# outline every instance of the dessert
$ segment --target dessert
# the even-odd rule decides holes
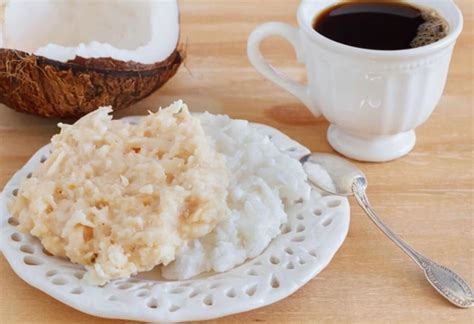
[[[200,124],[199,120],[190,115],[186,105],[179,101],[169,107],[143,117],[136,126],[119,120],[112,120],[110,107],[104,107],[87,115],[72,125],[60,124],[61,132],[52,138],[51,155],[32,175],[21,183],[17,196],[9,204],[10,213],[19,220],[19,229],[38,237],[46,250],[56,256],[67,257],[73,262],[84,265],[87,270],[85,279],[94,284],[103,284],[111,279],[129,276],[140,271],[147,271],[160,264],[167,264],[175,259],[177,251],[189,240],[196,239],[207,234],[220,222],[228,218],[227,196],[228,174],[223,157],[211,145]]]

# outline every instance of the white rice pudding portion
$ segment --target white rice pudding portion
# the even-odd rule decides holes
[[[230,217],[217,225],[213,231],[202,238],[189,241],[178,253],[175,261],[162,268],[162,274],[164,278],[184,280],[207,271],[223,272],[229,270],[250,258],[258,256],[279,233],[281,225],[287,222],[287,215],[285,211],[285,203],[301,199],[309,199],[310,188],[306,181],[306,175],[299,161],[283,153],[265,136],[250,126],[247,121],[233,120],[226,116],[218,116],[205,113],[199,116],[202,126],[217,151],[225,157],[227,169],[230,175],[227,202],[230,211]]]

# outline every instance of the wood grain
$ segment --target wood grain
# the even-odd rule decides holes
[[[417,130],[418,144],[409,155],[396,161],[382,164],[357,163],[369,177],[370,186],[368,193],[375,208],[393,229],[418,249],[441,263],[452,267],[474,285],[474,239],[473,90],[473,3],[469,0],[457,0],[465,19],[464,30],[456,46],[444,95],[437,109],[428,121]],[[144,114],[147,109],[167,105],[176,98],[183,98],[195,112],[204,110],[270,124],[315,151],[333,152],[326,140],[327,121],[313,118],[295,98],[263,78],[250,65],[246,57],[246,39],[250,31],[260,23],[276,20],[294,24],[297,1],[281,0],[277,1],[239,0],[233,1],[190,0],[181,2],[182,40],[187,44],[188,53],[186,65],[162,90],[118,115]],[[376,229],[352,200],[352,221],[347,239],[331,264],[319,275],[289,298],[268,307],[214,321],[214,323],[231,322],[313,323],[320,322],[442,322],[473,323],[474,310],[458,310],[440,298],[425,281],[415,265]],[[13,273],[4,258],[0,256],[0,323],[62,323],[66,322],[117,323],[85,315],[66,306],[26,284]],[[57,131],[56,120],[48,120],[25,115],[0,107],[0,187],[4,184],[25,161]],[[272,62],[300,81],[305,79],[304,69],[295,63],[291,47],[279,39],[264,42],[264,50]]]

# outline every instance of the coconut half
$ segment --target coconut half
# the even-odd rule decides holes
[[[124,108],[147,96],[160,87],[175,74],[184,57],[177,48],[179,40],[179,13],[177,0],[118,0],[112,1],[58,0],[26,1],[20,0],[10,0],[3,3],[1,14],[0,53],[0,102],[16,110],[48,117],[79,117],[101,106],[111,105],[116,109]]]

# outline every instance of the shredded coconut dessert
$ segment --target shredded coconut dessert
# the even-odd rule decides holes
[[[189,241],[179,252],[175,261],[162,268],[162,275],[169,279],[186,279],[207,271],[223,272],[243,263],[246,259],[258,256],[280,232],[280,226],[288,221],[285,211],[285,204],[302,199],[309,199],[310,188],[306,181],[306,175],[299,161],[280,151],[267,136],[262,135],[245,120],[233,120],[226,116],[218,116],[205,113],[199,117],[206,134],[212,138],[215,149],[223,155],[230,175],[227,202],[231,211],[229,219],[220,222],[213,231],[202,238]]]
[[[112,279],[127,277],[141,271],[148,271],[160,264],[164,278],[182,280],[210,271],[223,272],[259,255],[280,232],[280,227],[288,221],[285,208],[295,201],[310,199],[310,189],[306,174],[299,161],[279,150],[269,138],[245,121],[206,113],[194,118],[182,102],[177,102],[169,107],[139,119],[138,125],[111,119],[111,108],[101,108],[87,115],[73,125],[60,124],[61,132],[52,139],[52,155],[27,179],[21,183],[17,196],[10,201],[9,208],[13,216],[18,218],[20,230],[38,237],[49,252],[85,266],[87,270],[85,278],[88,282],[101,285]]]
[[[217,153],[205,134],[198,119],[190,115],[186,106],[181,102],[177,102],[169,107],[143,117],[136,126],[119,120],[111,120],[111,108],[103,107],[87,115],[72,125],[60,124],[61,132],[52,138],[52,155],[20,185],[17,197],[10,201],[9,208],[13,216],[18,217],[20,230],[38,237],[45,248],[53,255],[67,257],[73,262],[85,265],[87,271],[85,279],[94,284],[103,284],[111,279],[129,276],[140,271],[147,271],[160,264],[165,265],[176,259],[176,255],[189,240],[197,239],[211,232],[218,223],[227,219],[230,214],[227,203],[228,172],[222,155]]]

